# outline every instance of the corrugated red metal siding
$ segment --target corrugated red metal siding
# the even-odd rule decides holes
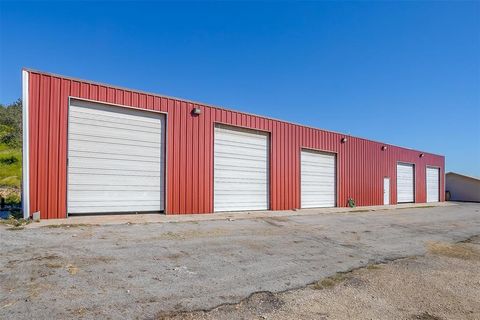
[[[444,157],[427,153],[420,159],[418,151],[387,145],[387,151],[380,150],[384,144],[350,136],[345,144],[340,141],[345,135],[217,108],[169,98],[31,71],[29,79],[30,159],[30,213],[40,210],[42,219],[66,217],[67,119],[69,97],[85,99],[163,112],[167,113],[167,131],[166,212],[170,214],[199,213],[208,213],[213,211],[213,129],[216,122],[270,132],[270,208],[274,210],[300,208],[300,149],[307,148],[333,152],[337,154],[337,206],[346,206],[348,198],[354,198],[359,206],[383,204],[383,176],[391,177],[391,203],[396,203],[396,165],[397,161],[414,163],[416,177],[415,196],[416,202],[426,202],[425,179],[426,165],[441,167],[441,190],[444,190]],[[199,107],[203,110],[201,116],[191,116],[192,107]],[[444,202],[444,192],[439,196]]]

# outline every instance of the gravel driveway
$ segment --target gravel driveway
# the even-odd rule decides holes
[[[336,213],[300,216],[173,223],[96,226],[46,227],[13,231],[0,226],[0,234],[2,246],[0,261],[0,319],[59,319],[82,318],[141,319],[158,317],[166,312],[210,309],[222,304],[235,303],[258,291],[279,292],[303,287],[325,277],[373,263],[426,253],[427,245],[432,242],[456,242],[480,234],[480,204],[460,204],[455,206],[346,213]]]

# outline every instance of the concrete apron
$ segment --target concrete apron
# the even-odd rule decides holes
[[[117,214],[93,215],[71,216],[65,219],[55,219],[43,220],[26,225],[26,228],[34,228],[55,225],[107,225],[130,224],[160,223],[179,222],[188,222],[218,220],[230,220],[251,219],[271,217],[277,217],[300,216],[339,213],[349,213],[400,209],[430,207],[440,207],[456,205],[455,203],[449,202],[440,202],[436,203],[414,203],[393,205],[367,206],[351,208],[339,207],[329,208],[302,209],[278,211],[252,211],[230,212],[203,214],[171,214],[167,215],[163,214]]]

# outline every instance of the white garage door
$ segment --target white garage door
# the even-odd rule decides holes
[[[427,202],[438,202],[439,200],[439,169],[437,168],[431,168],[427,167],[426,172],[426,178],[427,198]]]
[[[414,164],[397,164],[397,203],[405,203],[414,202]]]
[[[68,131],[68,192],[67,197],[68,213],[107,213],[153,211],[164,211],[164,161],[165,119],[161,114],[76,100],[72,100],[69,108]]]
[[[301,150],[301,208],[328,207],[334,207],[336,203],[336,169],[335,160],[336,158],[334,154],[318,152],[306,150]]]
[[[269,136],[265,133],[223,126],[215,126],[214,151],[214,211],[268,210],[269,188],[268,179],[269,167],[268,162]]]

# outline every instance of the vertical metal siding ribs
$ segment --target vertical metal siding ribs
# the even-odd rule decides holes
[[[166,155],[167,159],[166,184],[166,214],[208,213],[213,211],[213,132],[215,123],[220,123],[270,132],[270,207],[273,211],[300,208],[300,149],[306,148],[337,153],[337,206],[346,206],[349,197],[355,198],[357,205],[383,205],[383,177],[390,177],[391,188],[390,201],[396,204],[396,163],[403,162],[415,164],[415,202],[426,202],[426,166],[440,167],[440,201],[444,201],[444,157],[425,153],[424,157],[418,157],[421,152],[388,145],[385,151],[380,150],[384,144],[350,136],[346,143],[341,143],[342,134],[325,131],[265,118],[155,95],[107,86],[29,70],[30,160],[30,214],[40,210],[42,218],[66,218],[67,111],[70,97],[157,111],[166,113],[167,127]],[[191,115],[192,107],[199,107],[203,112],[198,116]]]

